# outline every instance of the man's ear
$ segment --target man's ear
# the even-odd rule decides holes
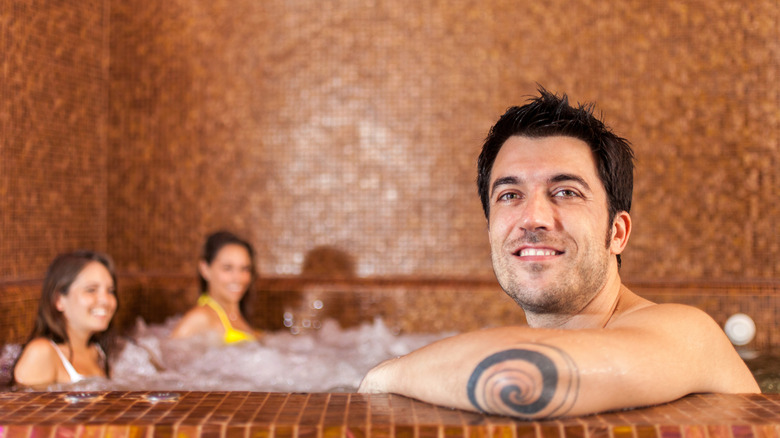
[[[621,254],[625,248],[629,239],[632,227],[631,219],[629,213],[625,211],[622,211],[617,213],[611,228],[611,238],[609,242],[609,249],[612,254]]]

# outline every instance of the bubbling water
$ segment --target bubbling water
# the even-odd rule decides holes
[[[112,379],[91,379],[67,385],[55,385],[51,390],[86,391],[111,390],[182,391],[338,392],[354,392],[363,376],[374,366],[387,359],[405,354],[451,334],[395,334],[379,319],[353,328],[343,329],[334,320],[325,320],[320,329],[294,334],[288,331],[268,332],[257,342],[246,342],[222,346],[218,337],[198,337],[172,340],[167,337],[179,318],[171,318],[163,324],[147,326],[142,320],[138,321],[133,335],[127,339],[112,365]],[[3,356],[18,354],[18,348]]]

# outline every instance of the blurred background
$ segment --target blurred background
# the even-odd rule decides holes
[[[196,260],[205,234],[224,227],[246,237],[256,247],[258,272],[268,284],[306,276],[305,267],[314,254],[326,268],[330,256],[358,283],[418,284],[407,291],[417,294],[421,284],[495,289],[484,219],[476,192],[476,158],[487,131],[508,106],[522,104],[541,85],[576,102],[592,102],[614,132],[632,141],[637,158],[631,240],[623,257],[622,280],[647,293],[691,300],[720,318],[749,306],[757,319],[774,324],[780,305],[780,201],[780,6],[776,0],[736,1],[451,1],[171,0],[163,2],[132,0],[34,1],[0,0],[0,305],[8,316],[0,323],[14,340],[27,335],[44,271],[55,254],[80,247],[108,251],[117,263],[123,295],[135,289],[193,301]],[[123,311],[144,313],[132,298],[125,298]],[[308,276],[329,278],[328,268]],[[155,319],[174,310],[162,307]]]

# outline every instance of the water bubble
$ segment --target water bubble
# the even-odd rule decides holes
[[[356,390],[363,376],[375,365],[387,359],[407,353],[450,334],[405,334],[398,336],[378,317],[374,322],[344,329],[333,319],[308,318],[306,324],[313,329],[303,328],[304,320],[293,323],[293,312],[287,312],[286,320],[291,325],[282,330],[265,332],[260,342],[247,342],[223,345],[221,336],[169,340],[169,334],[177,321],[160,325],[149,325],[147,329],[140,330],[120,353],[112,367],[112,379],[105,379],[98,385],[89,387],[89,391],[121,390],[152,391],[162,398],[167,393],[179,393],[191,391],[323,392],[336,388]],[[153,358],[164,366],[156,368],[151,362]]]

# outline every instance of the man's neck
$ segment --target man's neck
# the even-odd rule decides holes
[[[620,304],[624,295],[633,293],[622,284],[619,274],[614,270],[607,278],[606,282],[599,292],[582,308],[570,313],[549,313],[543,314],[526,312],[526,318],[529,326],[535,328],[574,329],[605,328],[613,319],[617,313],[626,310]]]

